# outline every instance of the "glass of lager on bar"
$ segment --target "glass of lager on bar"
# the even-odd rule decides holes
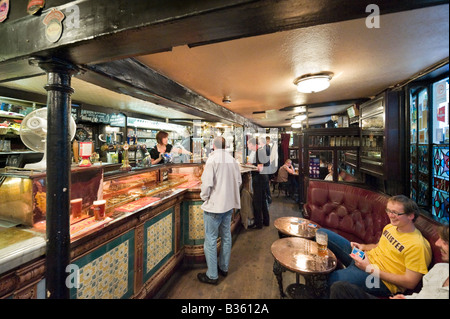
[[[328,240],[327,233],[319,229],[319,230],[316,231],[316,242],[318,246],[318,255],[321,257],[326,257],[328,254],[327,248],[327,244]]]

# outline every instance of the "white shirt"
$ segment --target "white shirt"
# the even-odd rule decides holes
[[[443,285],[449,276],[449,263],[439,263],[435,264],[429,272],[423,276],[423,286],[420,292],[405,296],[408,299],[449,299],[449,286],[443,287]]]
[[[242,180],[239,163],[226,151],[222,149],[218,149],[211,153],[206,163],[201,179],[202,181],[200,197],[204,202],[201,207],[204,211],[212,213],[224,213],[234,208],[240,209],[240,187]]]

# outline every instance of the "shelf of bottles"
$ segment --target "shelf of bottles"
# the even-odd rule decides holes
[[[384,97],[380,95],[380,97],[365,103],[360,106],[360,120],[361,134],[360,157],[360,170],[366,173],[377,176],[384,176],[384,136],[385,138],[384,130],[385,126]]]
[[[358,152],[361,143],[360,138],[360,129],[356,127],[350,128],[336,128],[314,129],[308,129],[303,131],[304,144],[307,158],[304,159],[304,172],[309,172],[309,178],[316,178],[323,179],[328,173],[327,164],[334,164],[334,157],[339,159],[337,163],[339,170],[343,169],[347,165],[353,169],[358,168]]]
[[[137,142],[140,144],[145,144],[147,148],[151,148],[155,146],[157,141],[156,140],[156,135],[158,131],[156,130],[140,129],[136,129],[135,135],[136,133]]]
[[[355,146],[356,147],[360,146],[360,140],[359,136],[327,136],[319,135],[321,136],[308,135],[308,146],[316,148],[323,148],[346,147],[351,147]]]

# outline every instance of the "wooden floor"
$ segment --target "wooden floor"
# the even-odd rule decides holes
[[[211,285],[198,282],[197,273],[206,271],[206,264],[193,267],[182,266],[154,298],[167,299],[279,299],[280,297],[277,281],[273,273],[273,259],[270,249],[273,242],[279,238],[274,222],[278,217],[289,216],[302,217],[299,207],[293,200],[282,195],[278,199],[275,195],[269,208],[270,218],[270,226],[258,230],[241,228],[233,243],[228,275],[226,278],[219,276],[219,285]],[[286,271],[283,275],[284,288],[295,281],[295,275]]]

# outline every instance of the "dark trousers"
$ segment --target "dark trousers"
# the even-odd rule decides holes
[[[256,227],[262,227],[262,225],[269,226],[270,223],[270,219],[268,210],[267,197],[268,175],[262,174],[256,173],[258,174],[252,174],[253,199],[253,203],[255,223]]]
[[[343,281],[339,281],[334,283],[331,287],[330,292],[330,299],[378,299],[378,298],[366,292],[362,288],[348,282]]]

